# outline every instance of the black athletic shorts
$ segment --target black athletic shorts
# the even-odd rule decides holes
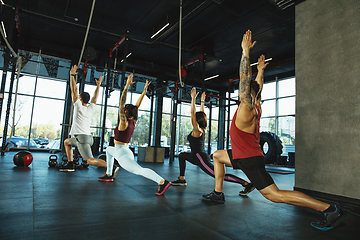
[[[257,190],[261,190],[268,186],[269,186],[274,183],[273,179],[272,178],[265,168],[265,163],[264,156],[259,156],[247,158],[239,159],[233,159],[232,152],[231,148],[230,150],[227,150],[230,159],[233,166],[233,169],[240,169],[246,174],[248,178],[251,182],[256,188]]]

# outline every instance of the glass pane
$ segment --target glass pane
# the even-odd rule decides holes
[[[69,61],[69,67],[60,67],[58,68],[58,72],[56,78],[67,80],[69,80],[70,62]]]
[[[116,107],[107,107],[106,118],[106,128],[111,128],[113,130],[118,124],[118,108]],[[113,132],[111,132],[111,136],[113,136]]]
[[[234,93],[230,93],[230,98],[237,100],[238,98],[238,96],[239,90],[234,90]]]
[[[267,131],[275,133],[275,118],[261,118],[260,123],[260,132]]]
[[[19,78],[18,94],[19,93],[28,94],[33,95],[34,93],[35,81],[35,77],[27,76],[28,75],[23,75],[23,76]],[[13,89],[13,93],[15,93],[16,81],[16,76],[15,76]]]
[[[275,112],[276,102],[275,100],[266,100],[268,101],[264,101],[261,106],[262,111],[262,115],[261,115],[262,117],[275,116]]]
[[[263,87],[263,89],[261,95],[261,99],[264,100],[268,99],[272,99],[276,97],[276,82],[271,82],[269,83],[265,83]]]
[[[167,137],[167,143],[168,147],[170,145],[171,137],[171,115],[169,114],[162,114],[161,137],[163,137],[163,136]]]
[[[110,137],[113,137],[114,135],[114,129],[118,124],[118,108],[116,107],[107,107],[106,120],[105,125],[106,129],[104,135],[104,146],[106,147],[108,146],[110,141]]]
[[[60,149],[60,140],[62,127],[61,125],[63,118],[64,100],[56,100],[36,97],[35,101],[31,134],[31,138],[40,144],[42,148],[47,148],[51,146],[51,148]],[[50,145],[42,144],[46,139]],[[46,109],[46,113],[44,113],[44,109]],[[50,141],[51,140],[57,140],[55,141]]]
[[[295,84],[295,78],[289,78],[291,79],[282,80],[278,82],[279,92],[279,96],[277,97],[294,96],[296,94],[295,89],[296,89]]]
[[[137,124],[134,131],[133,135],[131,139],[131,145],[140,146],[147,146],[148,144],[149,131],[150,117],[150,112],[140,111],[138,113],[138,117]]]
[[[171,113],[172,106],[172,102],[171,98],[164,97],[163,100],[163,113]]]
[[[62,81],[58,81],[47,79],[42,78],[38,78],[37,81],[36,94],[37,96],[41,96],[55,98],[63,99],[65,98],[66,88],[66,82]]]
[[[71,63],[72,62],[65,60],[59,60],[59,66],[66,67],[68,68],[68,72],[70,70],[71,66],[70,67]],[[68,73],[69,75],[69,72]]]
[[[207,117],[209,117],[210,111],[209,109],[205,104],[204,109],[204,113],[205,113]],[[196,107],[197,111],[200,111],[200,105],[197,105]],[[214,114],[214,113],[215,112],[211,113]],[[214,118],[214,116],[211,117]],[[214,108],[213,109],[214,111]]]
[[[279,127],[278,132],[283,144],[295,145],[295,117],[293,116],[290,116],[286,117],[279,117],[278,119],[279,123]]]
[[[211,140],[210,138],[211,145],[210,154],[212,154],[217,150],[218,134],[218,121],[216,120],[212,120],[211,123],[211,129],[209,129],[211,133]],[[206,148],[207,150],[207,140],[205,143]]]
[[[38,62],[36,62],[40,59],[39,58],[37,54],[36,55],[32,55],[32,57],[30,59],[21,70],[22,73],[36,74],[38,65]]]
[[[278,108],[278,113],[280,116],[283,115],[294,115],[295,113],[295,97],[290,97],[288,98],[279,99],[278,101],[279,109]]]
[[[183,116],[179,118],[178,123],[179,130],[178,133],[179,133],[178,138],[178,143],[177,150],[180,152],[186,152],[190,149],[188,148],[189,144],[187,138],[188,134],[192,131],[193,127],[191,123],[191,119],[192,118]]]
[[[107,101],[108,106],[114,106],[119,107],[120,95],[120,91],[118,90],[113,90],[115,91],[111,92],[110,96]],[[104,103],[104,99],[102,103],[103,105]],[[104,90],[106,89],[104,88],[103,88]],[[105,94],[102,95],[105,96]]]
[[[181,114],[182,116],[186,116],[190,117],[191,116],[190,112],[191,114],[191,105],[187,103],[182,103],[180,104],[181,110]],[[200,107],[198,106],[196,106],[198,111],[200,110]],[[179,108],[179,105],[178,106]]]
[[[27,147],[30,124],[30,120],[32,105],[32,97],[18,95],[17,100],[16,106],[14,123],[15,127],[13,136],[11,141],[9,147]],[[13,103],[10,109],[9,126],[7,134],[9,136],[11,133],[11,129],[13,122]],[[32,140],[30,143],[30,148],[36,148],[38,147]],[[11,100],[14,102],[14,93]],[[1,126],[1,131],[3,131],[3,126]],[[5,115],[1,118],[5,119]]]
[[[212,106],[212,114],[211,118],[214,119],[218,119],[219,117],[219,107],[217,106]],[[205,109],[207,109],[206,106]],[[207,116],[209,116],[208,113]]]
[[[93,136],[101,136],[101,130],[103,119],[101,116],[102,106],[98,105],[96,105],[94,114],[93,115],[91,119],[90,126],[90,131]]]
[[[279,123],[278,134],[282,142],[283,146],[283,153],[280,155],[287,156],[288,156],[288,152],[295,152],[295,117],[293,116],[289,116],[287,117],[282,117],[278,118]]]

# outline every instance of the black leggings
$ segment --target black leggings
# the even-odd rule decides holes
[[[205,153],[200,152],[195,154],[195,160],[194,158],[192,154],[193,153],[187,153],[183,152],[179,154],[179,160],[180,176],[185,176],[186,161],[188,161],[193,164],[199,166],[203,171],[209,175],[214,178],[214,166],[211,162],[209,156]],[[225,182],[226,181],[232,182],[240,184],[244,186],[245,180],[242,179],[234,175],[230,174],[226,174],[224,178]]]

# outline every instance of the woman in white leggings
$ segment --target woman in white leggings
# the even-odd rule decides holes
[[[107,169],[106,173],[97,180],[102,181],[112,181],[116,176],[119,169],[118,167],[114,167],[114,159],[116,158],[120,165],[122,167],[129,172],[142,176],[156,182],[159,186],[156,195],[162,195],[172,183],[164,179],[151,169],[147,168],[142,168],[138,163],[134,161],[134,156],[128,145],[137,122],[138,113],[138,109],[147,91],[147,89],[150,83],[146,79],[146,84],[143,91],[136,104],[137,105],[127,104],[125,105],[127,93],[130,85],[134,84],[133,79],[133,74],[130,74],[127,79],[126,85],[122,93],[119,106],[119,116],[120,120],[118,126],[114,130],[115,135],[114,140],[115,147],[110,146],[106,149]]]

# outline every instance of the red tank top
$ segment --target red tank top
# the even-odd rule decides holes
[[[257,119],[255,132],[251,134],[243,131],[236,127],[235,122],[237,114],[238,108],[236,111],[232,120],[230,129],[230,133],[232,149],[233,159],[239,159],[252,157],[259,156],[263,156],[263,152],[261,149],[259,141],[260,141],[260,134],[259,130],[260,126],[260,119],[261,115],[259,106],[255,105],[257,113]]]
[[[114,134],[115,134],[114,138],[117,142],[118,141],[125,143],[129,143],[131,138],[134,131],[135,125],[134,121],[130,120],[128,120],[128,126],[125,130],[121,131],[118,130],[118,125],[114,130]]]

